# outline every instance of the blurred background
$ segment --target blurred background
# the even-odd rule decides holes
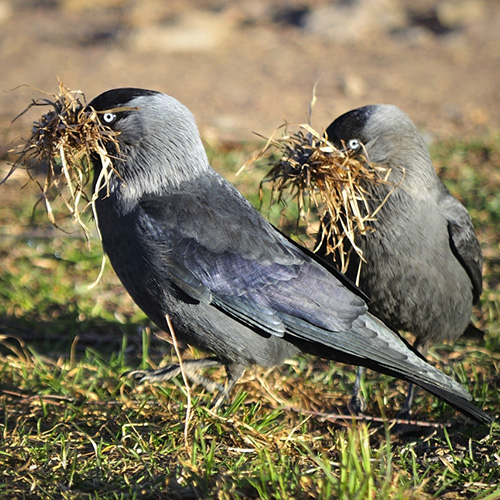
[[[224,0],[0,0],[0,154],[3,158],[18,134],[26,136],[30,122],[40,116],[39,109],[11,125],[11,121],[33,98],[43,96],[28,85],[52,93],[57,92],[57,77],[69,88],[82,90],[89,100],[103,91],[118,86],[135,86],[160,90],[181,100],[194,112],[205,138],[215,137],[221,140],[254,140],[253,131],[268,135],[284,121],[304,123],[315,82],[318,98],[311,123],[318,129],[326,127],[335,117],[351,108],[370,103],[392,103],[402,107],[431,138],[445,138],[452,135],[479,134],[486,130],[499,129],[500,114],[500,1],[490,0]]]

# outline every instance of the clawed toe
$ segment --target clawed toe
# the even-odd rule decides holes
[[[366,403],[363,397],[362,397],[360,393],[357,393],[352,395],[349,401],[347,406],[349,411],[352,415],[359,415],[363,413],[365,411],[366,407]]]
[[[216,358],[205,358],[207,359],[187,360],[180,364],[172,364],[156,369],[138,370],[128,371],[121,376],[130,378],[141,383],[149,382],[150,383],[157,383],[167,381],[177,376],[183,372],[189,381],[196,385],[200,385],[210,392],[223,392],[225,388],[212,380],[197,373],[200,369],[220,366],[223,364]]]
[[[142,383],[146,382],[153,383],[163,382],[171,379],[183,373],[189,381],[204,388],[209,392],[216,394],[209,408],[215,409],[228,402],[230,393],[235,384],[243,374],[245,368],[243,365],[235,364],[226,365],[217,358],[204,358],[206,359],[190,360],[183,361],[182,364],[172,364],[156,369],[138,370],[128,371],[121,376],[126,377]],[[223,385],[215,382],[209,378],[199,374],[198,371],[205,368],[217,367],[224,366],[226,370],[227,376],[226,383]]]

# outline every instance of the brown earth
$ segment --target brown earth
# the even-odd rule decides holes
[[[171,94],[186,104],[196,114],[204,138],[251,140],[253,130],[268,135],[285,119],[291,122],[305,122],[313,87],[317,81],[317,99],[312,124],[318,129],[325,127],[335,117],[351,108],[374,102],[394,103],[408,112],[429,137],[470,136],[500,129],[500,3],[496,0],[423,0],[358,0],[344,1],[308,0],[283,2],[278,0],[44,0],[0,0],[0,157],[4,157],[18,134],[28,135],[30,124],[43,111],[38,108],[11,125],[11,121],[33,98],[44,95],[28,87],[15,88],[23,84],[56,93],[58,76],[69,88],[83,90],[89,99],[109,88],[124,86],[152,88]]]

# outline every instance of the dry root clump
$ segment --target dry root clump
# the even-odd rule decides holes
[[[286,206],[289,200],[295,200],[298,206],[300,219],[305,222],[307,235],[316,238],[319,221],[320,243],[315,250],[325,244],[328,253],[332,253],[340,270],[346,272],[353,248],[363,261],[362,251],[356,243],[356,237],[374,229],[369,225],[376,218],[376,214],[387,198],[381,200],[373,199],[372,190],[366,189],[370,184],[389,183],[390,169],[369,163],[367,155],[349,153],[348,149],[340,150],[327,140],[324,134],[320,134],[307,124],[299,124],[297,132],[288,134],[286,124],[280,127],[284,132],[282,138],[270,138],[261,155],[265,155],[270,149],[278,152],[278,158],[260,185],[271,183],[271,202],[281,202]],[[350,245],[345,244],[346,237]]]
[[[116,133],[101,123],[96,112],[86,106],[85,97],[81,91],[71,91],[60,82],[58,94],[47,94],[51,97],[34,100],[16,119],[34,106],[46,106],[51,108],[47,113],[43,114],[39,120],[34,122],[31,135],[24,143],[14,151],[19,155],[7,177],[18,168],[26,169],[31,180],[37,183],[41,190],[48,216],[52,223],[56,224],[52,206],[54,200],[61,199],[73,218],[83,229],[87,237],[89,231],[80,216],[92,204],[99,190],[106,187],[113,166],[108,151],[119,152]],[[103,167],[97,180],[95,192],[90,196],[85,192],[91,178],[91,155],[99,155]]]

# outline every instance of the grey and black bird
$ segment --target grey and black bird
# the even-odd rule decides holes
[[[218,364],[226,368],[227,378],[219,397],[226,397],[247,366],[256,364],[266,367],[276,366],[299,353],[310,353],[341,362],[362,365],[418,384],[472,418],[484,423],[490,422],[489,416],[473,404],[471,395],[458,383],[430,365],[410,348],[400,336],[369,312],[363,296],[339,274],[329,270],[316,259],[286,238],[263,218],[236,189],[210,166],[193,116],[187,108],[172,97],[155,91],[127,88],[107,91],[89,103],[103,123],[118,133],[119,149],[110,146],[115,172],[110,176],[108,188],[99,191],[96,202],[97,221],[104,249],[117,275],[137,305],[163,330],[168,331],[167,317],[171,322],[178,340],[212,354],[207,360],[194,360],[185,366],[192,376],[198,368]],[[133,375],[152,382],[164,379],[179,371],[175,365],[155,370],[137,372]],[[94,176],[98,176],[102,166],[97,157],[94,162]]]
[[[453,341],[462,335],[470,323],[473,304],[477,302],[482,290],[482,253],[469,215],[465,207],[453,197],[436,174],[425,141],[409,117],[394,105],[369,105],[348,112],[336,119],[326,130],[329,142],[364,161],[390,169],[389,183],[361,182],[373,209],[387,198],[370,225],[372,230],[356,237],[356,243],[362,251],[364,260],[361,266],[358,284],[370,299],[370,311],[399,330],[411,332],[417,338],[414,345],[424,356],[430,345],[447,339]],[[352,280],[358,279],[359,256],[353,252],[347,274]],[[318,252],[330,262],[334,262],[324,243]],[[413,396],[412,386],[404,410],[409,413]],[[355,392],[359,389],[360,372]],[[353,406],[361,406],[355,400]]]

